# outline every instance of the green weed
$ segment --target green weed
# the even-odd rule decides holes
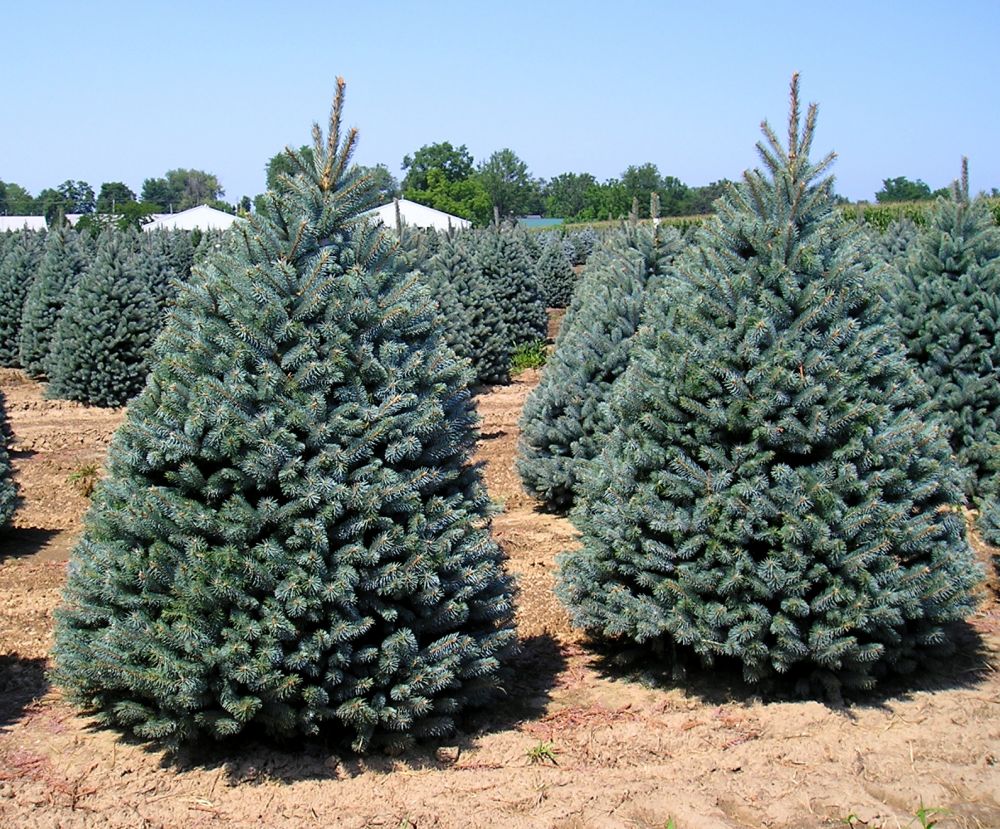
[[[100,467],[95,463],[82,465],[72,472],[67,478],[67,482],[73,486],[82,496],[90,498],[100,478]]]
[[[530,343],[525,343],[516,348],[511,358],[510,368],[512,375],[516,375],[527,369],[544,367],[547,357],[547,352],[545,342],[540,340]]]
[[[526,755],[530,764],[535,764],[550,763],[554,765],[559,765],[556,758],[557,750],[552,742],[540,741],[537,745],[527,750]]]

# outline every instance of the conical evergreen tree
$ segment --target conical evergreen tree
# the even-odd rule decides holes
[[[414,271],[420,271],[426,274],[429,270],[429,264],[440,244],[440,240],[438,232],[432,229],[416,228],[402,223],[395,233],[397,244],[394,257],[396,270],[402,273],[408,273]]]
[[[1000,362],[1000,229],[994,224],[988,203],[983,199],[969,200],[967,167],[963,159],[963,174],[952,199],[939,199],[900,280],[896,303],[899,324],[907,343],[909,356],[916,364],[951,432],[951,445],[960,464],[969,472],[965,491],[974,498],[985,494],[984,485],[992,480],[1000,462],[996,448],[1000,442],[1000,385],[997,374]]]
[[[10,521],[14,513],[17,503],[17,491],[12,479],[12,473],[10,460],[7,448],[8,432],[8,424],[4,396],[0,391],[0,528],[5,527]]]
[[[182,230],[167,231],[168,249],[173,269],[181,283],[186,282],[190,277],[194,260],[194,249],[190,232]]]
[[[54,335],[57,323],[67,296],[74,288],[87,263],[75,232],[67,227],[59,226],[48,233],[45,250],[39,267],[27,293],[22,314],[19,338],[19,363],[31,377],[40,378],[48,376]]]
[[[566,308],[570,302],[576,281],[576,276],[570,263],[565,254],[560,240],[553,239],[543,247],[536,266],[543,301],[548,308]]]
[[[883,252],[886,261],[902,271],[906,269],[909,260],[917,246],[920,235],[920,229],[911,219],[901,218],[890,223],[880,235],[875,228],[870,229],[873,235],[877,235],[879,246]]]
[[[447,342],[457,354],[470,360],[479,384],[499,384],[509,382],[511,354],[510,337],[502,318],[501,308],[491,286],[482,275],[471,252],[453,239],[446,239],[428,264],[428,281],[442,311],[442,324]]]
[[[176,298],[178,285],[190,275],[185,273],[177,263],[181,257],[174,249],[174,237],[184,232],[157,230],[152,232],[144,233],[136,250],[137,262],[133,265],[147,283],[161,320]]]
[[[36,232],[24,230],[12,235],[6,247],[6,254],[0,262],[0,366],[19,366],[19,344],[22,312],[29,287],[34,279],[40,261],[44,235]]]
[[[976,569],[955,508],[962,495],[945,436],[928,412],[927,395],[898,340],[859,232],[840,220],[831,201],[831,179],[822,177],[833,156],[815,164],[808,159],[817,115],[813,105],[800,129],[796,76],[793,80],[788,149],[783,148],[766,123],[759,150],[768,172],[750,172],[716,204],[720,214],[700,232],[700,248],[681,264],[694,292],[684,304],[651,300],[635,352],[613,403],[619,425],[593,467],[576,517],[583,547],[561,557],[557,589],[576,624],[600,635],[697,655],[705,665],[726,657],[739,663],[748,682],[793,673],[805,684],[870,686],[883,669],[909,670],[929,646],[945,642],[944,625],[969,613]]]
[[[146,276],[138,271],[134,248],[136,240],[132,234],[109,228],[102,235],[95,257],[68,298],[56,328],[49,365],[50,383],[47,392],[52,397],[75,400],[94,405],[111,407],[122,406],[143,387],[148,369],[147,358],[158,323],[157,309],[149,290]]]
[[[600,235],[592,228],[588,227],[581,230],[572,232],[563,241],[568,244],[572,251],[569,256],[572,265],[584,265],[600,243]]]
[[[627,227],[588,263],[539,383],[527,399],[520,421],[521,433],[517,469],[526,490],[556,511],[566,511],[573,505],[585,466],[596,457],[615,423],[607,405],[615,383],[626,369],[648,294],[671,273],[671,261],[682,245],[678,233],[661,225],[653,229],[646,227]]]
[[[547,333],[547,312],[540,291],[534,266],[525,249],[521,235],[511,228],[493,228],[479,236],[477,258],[479,267],[498,300],[511,341],[512,350],[523,344],[528,344],[546,339]]]
[[[980,506],[980,515],[977,527],[983,539],[989,544],[995,547],[1000,547],[1000,499],[995,495],[991,495],[983,500]],[[996,482],[992,482],[991,491],[998,492]],[[1000,558],[996,558],[997,563],[1000,564]]]
[[[313,734],[321,728],[350,738],[357,749],[448,732],[462,707],[485,700],[496,684],[498,662],[513,643],[511,585],[488,527],[489,501],[477,468],[468,463],[478,437],[466,370],[433,330],[436,308],[419,278],[376,267],[389,246],[359,215],[373,203],[372,187],[349,172],[356,131],[340,142],[341,80],[326,139],[316,126],[311,152],[287,152],[294,171],[266,196],[266,208],[237,229],[228,248],[195,271],[156,345],[157,360],[144,393],[133,402],[108,454],[108,477],[100,486],[73,561],[56,628],[55,675],[74,700],[143,738],[174,743],[205,735],[228,737],[254,724],[278,735]]]

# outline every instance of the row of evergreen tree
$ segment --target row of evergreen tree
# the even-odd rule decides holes
[[[143,385],[148,367],[145,359],[179,283],[187,281],[193,262],[224,242],[214,234],[203,235],[196,246],[188,232],[141,233],[109,227],[96,237],[61,226],[45,235],[26,231],[0,235],[0,366],[23,367],[31,377],[49,381],[48,395],[103,406],[123,406]],[[451,238],[436,232],[402,228],[396,268],[419,271],[434,288],[449,342],[459,355],[472,360],[480,384],[508,382],[511,355],[520,345],[546,339],[546,307],[566,307],[576,282],[573,262],[583,262],[593,247],[597,235],[586,231],[564,236],[530,234],[510,228],[463,233]]]
[[[784,148],[768,127],[759,149],[766,172],[750,172],[717,203],[717,218],[705,223],[686,245],[667,228],[639,228],[614,236],[587,264],[544,373],[524,408],[518,469],[526,489],[555,510],[568,511],[582,536],[582,548],[559,559],[558,592],[576,624],[601,637],[652,646],[666,662],[691,654],[706,665],[733,659],[751,682],[793,672],[803,684],[870,686],[885,669],[911,670],[921,653],[946,642],[945,624],[969,613],[977,575],[958,509],[966,496],[982,509],[984,535],[996,539],[998,450],[1000,446],[1000,299],[1000,235],[983,200],[970,200],[965,173],[951,198],[940,200],[927,227],[897,226],[881,239],[836,214],[826,160],[809,161],[816,109],[801,126],[794,83],[788,145]]]
[[[318,128],[310,154],[289,150],[291,166],[255,216],[183,288],[154,349],[153,372],[113,441],[57,615],[54,677],[78,704],[145,739],[174,743],[261,727],[279,735],[334,733],[360,748],[446,733],[463,707],[488,700],[514,644],[513,585],[489,531],[489,502],[478,468],[468,463],[477,438],[469,365],[448,346],[443,289],[404,260],[420,243],[390,243],[360,217],[372,194],[349,170],[355,132],[340,137],[342,84],[325,137]],[[561,402],[532,409],[601,441],[588,462],[549,489],[556,507],[572,502],[583,545],[560,559],[559,594],[579,626],[614,641],[646,644],[667,665],[689,652],[706,664],[734,659],[751,682],[789,674],[805,684],[870,686],[885,669],[907,670],[948,642],[946,624],[969,613],[976,573],[959,513],[964,478],[894,314],[889,272],[871,240],[834,213],[828,159],[810,161],[816,109],[801,124],[795,79],[787,147],[767,127],[760,150],[765,170],[750,172],[718,202],[718,214],[687,245],[670,228],[629,226],[592,257],[576,290],[547,377],[591,378],[570,394],[545,379],[538,398],[558,393]],[[538,283],[462,247],[465,241],[440,239],[434,257],[490,286],[511,343],[542,335]],[[516,259],[517,234],[496,230],[482,242],[505,267]],[[590,361],[572,373],[567,348]],[[537,414],[525,411],[526,443]]]
[[[45,233],[24,231],[0,235],[0,366],[23,368],[32,377],[48,381],[48,395],[103,406],[120,406],[137,393],[145,380],[148,351],[163,322],[165,309],[172,301],[177,285],[188,278],[193,262],[219,243],[215,234],[202,234],[197,241],[185,231],[159,231],[146,234],[109,226],[96,237],[61,226]]]

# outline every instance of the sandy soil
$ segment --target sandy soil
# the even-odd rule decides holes
[[[863,705],[839,707],[813,702],[761,702],[726,675],[699,676],[674,687],[649,687],[609,671],[576,632],[552,595],[553,557],[574,542],[567,521],[541,512],[520,489],[513,468],[519,412],[538,375],[528,371],[507,387],[485,390],[479,399],[483,436],[480,452],[491,493],[503,510],[494,527],[520,583],[518,620],[523,645],[505,703],[475,716],[449,744],[396,757],[339,757],[321,742],[286,747],[246,742],[168,757],[96,728],[67,705],[45,679],[54,607],[87,501],[65,478],[75,471],[99,461],[123,413],[43,400],[40,389],[15,371],[0,372],[15,440],[14,464],[24,503],[0,544],[0,827],[444,827],[457,826],[572,827],[691,827],[917,827],[920,805],[948,810],[933,816],[939,827],[1000,827],[1000,613],[987,591],[983,607],[962,631],[960,655],[908,687],[888,687]]]

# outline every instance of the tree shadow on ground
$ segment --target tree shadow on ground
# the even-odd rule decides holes
[[[30,527],[8,527],[0,531],[0,562],[17,558],[25,558],[34,556],[44,553],[45,559],[54,560],[68,555],[69,543],[62,545],[53,543],[65,532],[64,530]]]
[[[595,658],[593,665],[603,678],[615,681],[627,681],[665,690],[679,690],[707,705],[798,702],[808,700],[817,701],[849,715],[851,708],[881,708],[892,702],[905,701],[920,692],[933,692],[974,688],[996,668],[997,654],[972,624],[962,621],[947,628],[949,647],[927,651],[925,660],[906,673],[887,672],[877,677],[877,684],[871,689],[852,688],[839,683],[831,676],[818,671],[780,676],[773,680],[752,684],[744,680],[741,664],[736,659],[718,659],[712,667],[704,667],[693,653],[679,649],[674,652],[591,639],[586,645]]]
[[[2,654],[0,658],[0,732],[20,718],[26,708],[34,701],[47,693],[49,686],[46,676],[46,660],[42,658],[24,658],[14,654]]]
[[[250,733],[222,743],[205,743],[164,754],[161,765],[175,771],[191,769],[223,769],[228,783],[244,785],[274,781],[287,782],[353,777],[363,773],[388,773],[401,769],[420,770],[448,768],[463,753],[474,748],[479,738],[487,734],[514,728],[522,722],[540,716],[548,703],[551,692],[567,662],[565,650],[552,636],[546,634],[527,638],[521,642],[519,652],[510,659],[505,669],[503,691],[493,704],[471,710],[460,719],[457,733],[434,742],[421,743],[402,752],[373,752],[361,755],[351,751],[343,735],[330,735],[324,739],[303,739],[283,743]],[[134,742],[124,734],[122,740]]]

